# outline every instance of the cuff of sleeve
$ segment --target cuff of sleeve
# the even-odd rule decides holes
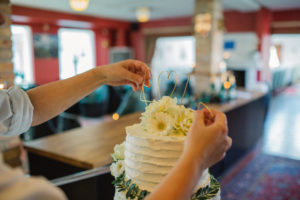
[[[14,86],[8,90],[8,94],[10,98],[10,101],[13,115],[11,121],[8,132],[4,135],[8,135],[11,136],[20,134],[28,130],[31,125],[33,116],[33,106],[26,92],[16,86]]]

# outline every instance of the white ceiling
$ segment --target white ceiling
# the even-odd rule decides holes
[[[146,6],[150,7],[151,11],[151,19],[158,19],[172,17],[189,16],[193,14],[194,8],[194,0],[91,0],[88,9],[83,12],[79,13],[80,14],[119,19],[130,21],[136,21],[135,11],[138,7],[142,6]],[[272,10],[300,8],[300,0],[222,0],[224,9],[227,10],[236,10],[244,12],[253,11],[258,10],[262,5]],[[11,0],[11,3],[15,5],[20,5],[29,7],[46,9],[50,10],[67,12],[72,13],[76,13],[69,7],[69,0]]]

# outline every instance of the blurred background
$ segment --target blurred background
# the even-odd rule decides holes
[[[230,134],[233,138],[234,144],[225,161],[210,170],[222,180],[223,199],[300,199],[300,129],[299,125],[300,115],[299,103],[300,91],[300,0],[211,0],[207,1],[197,0],[151,0],[109,0],[5,0],[0,3],[1,19],[4,24],[0,26],[0,87],[5,90],[14,84],[26,90],[54,81],[68,78],[93,68],[127,59],[138,59],[148,64],[152,72],[152,88],[145,88],[146,99],[159,99],[159,92],[163,95],[170,95],[175,85],[174,95],[179,101],[184,93],[183,104],[196,109],[198,103],[202,102],[226,112],[229,122]],[[141,112],[145,109],[145,103],[140,100],[140,93],[134,93],[129,86],[119,87],[104,86],[99,88],[63,113],[43,124],[30,129],[19,138],[9,139],[1,139],[2,151],[7,152],[6,161],[13,166],[22,166],[27,173],[31,166],[23,147],[19,150],[20,143],[27,142],[30,150],[30,142],[76,128],[84,128],[110,120],[116,121],[123,116],[134,113]],[[176,71],[168,79],[166,71]],[[259,169],[264,169],[264,175]],[[253,179],[252,174],[258,174]],[[287,171],[294,172],[287,175]]]

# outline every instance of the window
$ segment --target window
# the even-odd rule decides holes
[[[32,84],[34,83],[33,74],[32,53],[32,44],[31,29],[27,26],[16,25],[12,25],[11,27],[12,37],[12,46],[13,56],[12,61],[14,66],[15,80],[15,84],[20,85],[28,84]]]
[[[298,34],[273,34],[271,38],[272,45],[270,49],[270,61],[269,61],[271,69],[280,65],[280,67],[292,67],[299,66],[300,62],[299,58],[300,56],[300,45],[299,47],[300,41],[300,35]]]
[[[193,36],[182,36],[178,37],[164,37],[158,38],[156,43],[155,52],[152,61],[153,87],[153,92],[156,97],[158,93],[158,81],[157,81],[159,74],[163,71],[176,71],[178,78],[178,85],[184,84],[188,74],[192,71],[195,63],[195,40]],[[162,91],[162,93],[167,92],[171,93],[171,91],[164,91],[167,89],[168,81],[164,73],[159,81],[160,85],[159,86]]]
[[[91,69],[95,66],[94,45],[94,34],[92,31],[88,30],[73,29],[69,29],[61,28],[58,33],[59,41],[59,57],[60,75],[60,79],[65,79],[86,71]]]

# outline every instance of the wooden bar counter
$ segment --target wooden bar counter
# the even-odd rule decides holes
[[[91,127],[78,128],[61,133],[49,136],[39,139],[27,142],[24,145],[26,150],[31,153],[42,156],[84,169],[90,169],[103,166],[109,164],[112,160],[110,155],[113,151],[113,147],[125,140],[125,127],[139,122],[140,113],[135,113],[120,118],[119,120],[105,120],[95,125],[89,126]]]
[[[244,90],[237,90],[237,99],[228,102],[217,104],[209,104],[210,107],[224,112],[226,113],[228,125],[229,135],[232,139],[232,146],[226,154],[226,157],[220,162],[211,168],[210,167],[210,172],[217,177],[220,177],[225,171],[231,167],[240,159],[248,153],[260,140],[263,135],[265,119],[267,114],[270,98],[270,94],[266,92],[248,92]]]
[[[227,112],[231,111],[245,105],[254,101],[266,95],[266,93],[262,92],[257,92],[251,91],[253,92],[246,91],[242,89],[238,89],[236,92],[236,94],[237,98],[228,102],[220,103],[214,103],[208,104],[208,106],[215,109],[226,113]]]

